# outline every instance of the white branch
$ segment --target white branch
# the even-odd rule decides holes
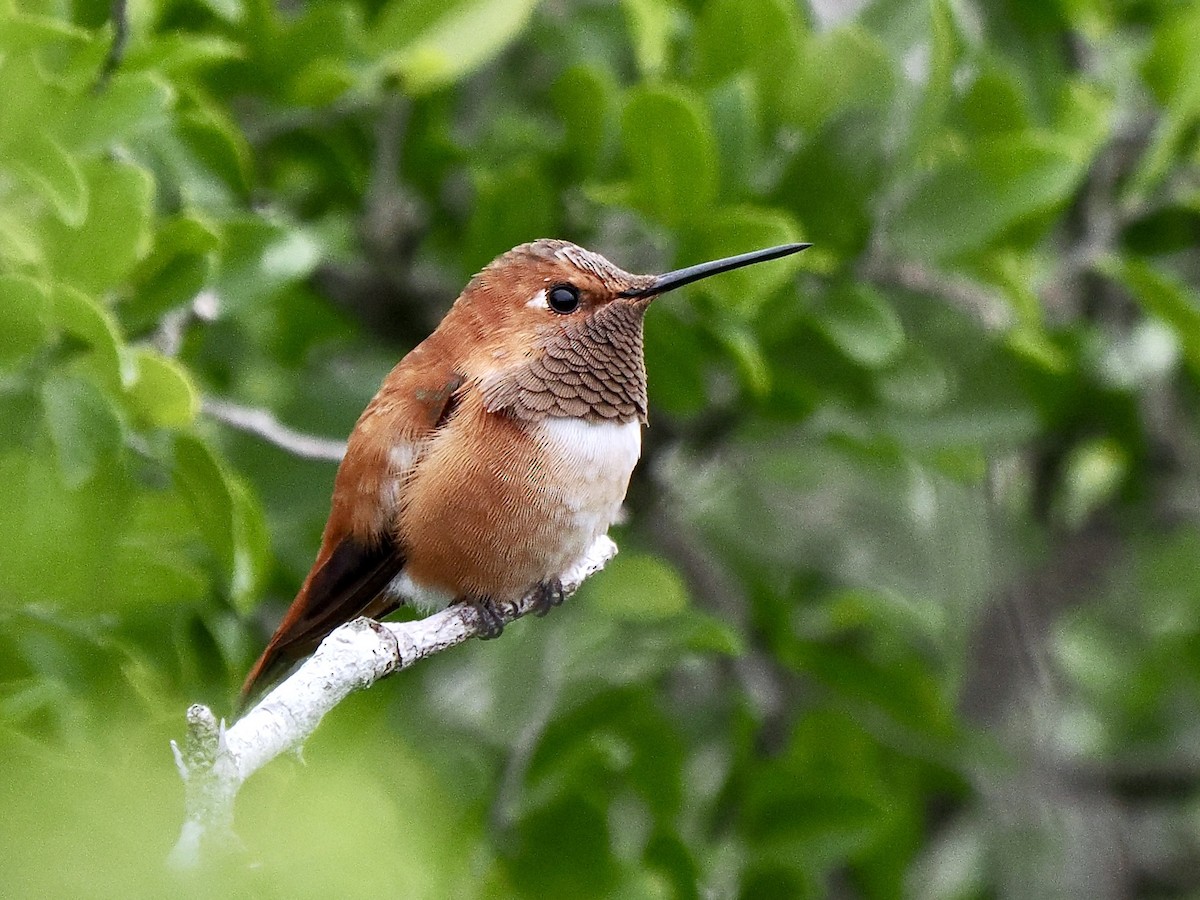
[[[337,462],[341,460],[345,452],[345,444],[340,441],[318,437],[294,430],[284,425],[268,410],[245,406],[207,396],[203,401],[202,408],[204,413],[228,425],[256,436],[298,457],[310,459]]]
[[[302,744],[316,729],[324,715],[354,690],[365,688],[385,676],[463,642],[484,630],[475,608],[459,604],[415,622],[381,623],[361,618],[335,629],[321,644],[312,657],[228,729],[202,704],[187,709],[188,732],[183,749],[171,742],[178,768],[186,786],[185,819],[178,841],[169,858],[171,866],[194,869],[203,862],[237,851],[241,846],[233,829],[233,808],[237,792],[248,777],[274,758]],[[599,570],[618,552],[614,541],[603,535],[562,577],[564,596],[574,592],[587,577]],[[510,622],[535,608],[534,594],[501,611],[505,622]]]

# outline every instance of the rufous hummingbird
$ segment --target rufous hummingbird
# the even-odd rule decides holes
[[[434,332],[392,368],[354,427],[335,479],[332,506],[318,555],[299,592],[242,687],[243,700],[297,659],[311,652],[335,627],[359,616],[382,618],[407,599],[434,609],[453,601],[472,604],[478,611],[486,637],[496,637],[504,626],[500,608],[535,592],[539,614],[562,601],[561,575],[606,531],[617,516],[641,450],[641,427],[647,420],[646,375],[643,352],[643,315],[654,297],[705,277],[801,251],[810,245],[793,243],[714,261],[656,276],[629,274],[597,254],[562,240],[542,239],[519,246],[497,258],[472,279]]]

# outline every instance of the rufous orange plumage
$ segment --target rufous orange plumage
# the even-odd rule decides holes
[[[704,277],[803,250],[808,244],[785,245],[654,276],[629,274],[599,255],[565,241],[541,239],[504,253],[472,279],[434,332],[394,367],[355,425],[336,476],[331,509],[318,555],[300,590],[242,688],[243,699],[313,648],[338,625],[360,616],[382,617],[413,596],[427,604],[466,602],[477,606],[488,637],[501,631],[500,607],[536,591],[541,612],[562,600],[560,576],[614,522],[640,452],[640,430],[648,412],[642,343],[642,318],[653,297]]]

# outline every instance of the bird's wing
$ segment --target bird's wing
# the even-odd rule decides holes
[[[273,637],[247,677],[241,692],[243,702],[262,684],[268,683],[293,661],[311,652],[335,627],[360,616],[380,617],[395,609],[398,603],[383,591],[401,571],[407,558],[392,529],[395,505],[406,476],[417,463],[425,443],[452,415],[464,378],[448,366],[438,364],[430,346],[421,345],[411,353],[390,373],[354,428],[335,481],[332,509],[315,563]]]

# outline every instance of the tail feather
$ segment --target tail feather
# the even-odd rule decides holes
[[[362,615],[384,615],[397,607],[398,603],[383,595],[387,585],[401,572],[406,558],[401,548],[391,539],[368,544],[349,536],[344,538],[328,553],[322,553],[263,653],[251,669],[241,689],[242,707],[261,688],[268,686],[292,663],[313,651],[328,634],[340,625]]]

